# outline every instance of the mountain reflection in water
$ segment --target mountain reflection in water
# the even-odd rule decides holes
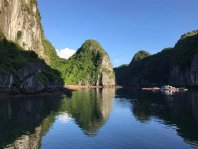
[[[145,140],[151,140],[153,144],[152,138],[146,138],[152,130],[142,126],[150,126],[153,122],[157,123],[156,127],[167,127],[171,131],[170,135],[179,139],[179,137],[183,138],[183,141],[172,143],[169,147],[176,147],[185,148],[198,147],[198,92],[194,91],[168,96],[164,94],[123,89],[116,89],[109,88],[105,89],[84,89],[73,92],[71,98],[63,96],[40,96],[0,99],[0,147],[13,148],[58,148],[67,148],[125,148],[129,147],[135,143],[137,148],[145,148],[149,146]],[[169,148],[162,143],[165,141],[169,142],[168,138],[165,140],[160,140],[160,136],[154,136],[155,141],[159,143],[152,146],[150,143],[151,148],[159,148],[160,144],[162,148]],[[170,132],[164,130],[160,133],[165,135]],[[71,142],[76,140],[79,140],[77,144]],[[128,118],[124,121],[120,120],[126,117]],[[174,136],[172,132],[177,132]],[[136,140],[136,136],[141,139]],[[102,137],[104,134],[106,138]],[[68,133],[62,133],[66,131]],[[129,109],[129,114],[127,109]],[[137,133],[139,131],[142,133]]]
[[[102,89],[98,89],[94,90],[78,90],[80,91],[74,93],[72,97],[72,100],[65,100],[64,108],[63,109],[67,111],[67,113],[71,114],[75,121],[84,132],[86,135],[91,136],[97,135],[97,133],[98,129],[102,127],[102,126],[107,120],[112,108],[112,100],[114,99],[115,93],[115,89],[108,89],[100,90]]]

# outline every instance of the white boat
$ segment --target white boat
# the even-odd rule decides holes
[[[166,86],[162,86],[160,90],[163,91],[170,91],[174,92],[183,91],[188,91],[188,89],[184,88],[178,88],[168,85],[164,85]]]
[[[172,86],[168,85],[165,85],[161,87],[162,92],[163,91],[168,90],[175,90],[176,88]]]

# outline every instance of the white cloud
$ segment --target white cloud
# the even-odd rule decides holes
[[[76,51],[72,49],[67,48],[60,50],[55,50],[57,51],[57,55],[61,58],[69,59],[73,54],[75,54]]]
[[[68,123],[71,119],[70,115],[66,113],[61,113],[60,116],[59,114],[57,119],[61,122],[64,123]]]

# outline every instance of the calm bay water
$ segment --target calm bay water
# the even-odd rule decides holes
[[[198,91],[193,91],[172,95],[168,95],[160,93],[156,93],[122,89],[86,89],[73,92],[71,97],[57,96],[46,96],[24,97],[4,99],[0,99],[0,147],[5,147],[10,148],[14,147],[52,149],[112,149],[127,149],[136,148],[165,149],[176,148],[180,149],[185,148],[198,148]]]

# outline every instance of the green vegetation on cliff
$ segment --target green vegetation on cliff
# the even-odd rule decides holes
[[[37,54],[33,51],[27,51],[25,50],[17,44],[11,41],[7,40],[1,31],[0,32],[0,76],[5,73],[10,73],[14,74],[15,84],[14,82],[15,87],[18,87],[19,84],[17,83],[19,80],[18,76],[16,75],[17,71],[21,69],[26,65],[29,63],[39,63],[43,65],[43,68],[41,72],[39,73],[38,78],[39,79],[44,83],[47,83],[51,81],[58,81],[59,83],[63,83],[62,78],[61,80],[60,72],[55,69],[53,69],[48,65],[43,61],[45,60],[40,59]]]
[[[113,80],[114,82],[114,75],[113,71],[109,58],[107,54],[98,42],[94,40],[87,40],[78,50],[69,60],[65,61],[59,61],[59,69],[62,73],[62,77],[64,78],[65,84],[74,85],[114,85]],[[104,74],[108,76],[106,80],[102,78]],[[107,63],[107,65],[102,64],[102,62]]]
[[[174,51],[174,59],[181,68],[184,69],[189,66],[191,62],[193,57],[198,53],[198,31],[194,31],[190,32],[186,34],[182,35],[181,39],[179,40],[175,46]]]
[[[43,44],[45,55],[47,55],[45,59],[48,64],[54,68],[60,68],[60,63],[63,63],[67,61],[59,57],[58,56],[55,49],[51,43],[47,39],[43,39],[43,43],[42,41]]]
[[[131,62],[132,63],[139,61],[145,58],[146,57],[151,56],[149,55],[151,54],[146,51],[140,51],[136,53],[133,58]]]
[[[66,71],[64,75],[66,85],[67,84],[79,84],[83,85],[88,84],[96,85],[97,78],[102,60],[102,58],[105,53],[105,52],[97,41],[91,40],[87,40],[81,47],[67,62],[65,66]]]
[[[18,45],[15,43],[11,41],[9,41],[2,35],[0,38],[0,71],[6,70],[10,70],[13,71],[17,69],[19,69],[25,64],[29,62],[35,62],[39,61],[37,54],[36,54],[32,51],[26,51]]]
[[[64,80],[64,83],[68,85],[100,85],[101,77],[100,79],[102,72],[103,74],[105,73],[110,77],[114,78],[114,73],[111,66],[102,66],[102,60],[103,62],[105,56],[105,62],[110,63],[109,57],[108,55],[97,41],[93,40],[89,40],[85,41],[75,54],[68,60],[63,59],[58,57],[55,49],[49,41],[45,39],[43,42],[44,50],[47,56],[48,56],[46,60],[50,65],[52,68],[57,69],[61,72],[61,75]],[[111,69],[107,68],[111,67]],[[111,85],[111,81],[109,81],[110,83]],[[111,80],[111,78],[108,79]]]

